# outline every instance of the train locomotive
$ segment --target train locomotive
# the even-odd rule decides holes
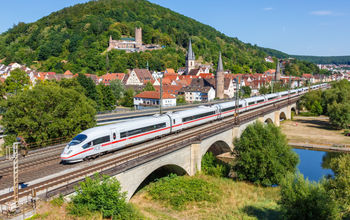
[[[149,116],[135,119],[131,119],[126,121],[88,129],[82,132],[73,138],[64,149],[61,155],[62,162],[70,163],[82,161],[86,159],[93,158],[108,152],[114,151],[120,149],[158,137],[181,131],[186,129],[216,120],[234,115],[236,107],[236,100],[223,103],[196,107],[191,109],[174,112],[170,112],[160,115]],[[241,99],[238,102],[238,113],[247,111],[269,104],[296,96],[307,92],[309,88],[305,87],[297,89],[270,94]],[[326,88],[327,84],[312,85],[310,89]]]

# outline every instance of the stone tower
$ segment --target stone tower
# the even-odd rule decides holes
[[[280,60],[277,60],[276,70],[275,75],[275,81],[278,82],[280,81],[281,77],[280,62]]]
[[[218,97],[220,99],[224,99],[224,72],[222,60],[221,53],[220,51],[219,58],[217,68],[217,72],[215,77],[216,89],[216,97]]]
[[[136,26],[135,31],[135,40],[136,44],[141,45],[142,45],[142,28],[137,28]]]
[[[186,74],[189,74],[190,71],[195,68],[195,55],[192,49],[191,38],[189,41],[189,46],[188,51],[186,57]]]

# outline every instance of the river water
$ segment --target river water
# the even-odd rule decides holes
[[[304,178],[308,178],[310,180],[315,181],[319,181],[323,176],[332,175],[333,175],[333,173],[331,169],[323,169],[322,166],[322,159],[326,154],[326,152],[319,151],[315,151],[300,149],[293,149],[299,156],[300,162],[298,166],[299,171],[304,175]]]

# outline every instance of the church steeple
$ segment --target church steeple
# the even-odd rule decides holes
[[[217,68],[217,72],[223,72],[224,70],[223,69],[222,58],[221,53],[220,51],[219,58]]]
[[[189,39],[189,45],[188,50],[186,56],[186,74],[188,75],[193,68],[194,70],[196,66],[195,61],[195,55],[192,49],[192,46],[191,39]]]
[[[222,61],[221,52],[220,52],[218,61],[217,70],[215,78],[216,90],[216,97],[220,99],[223,99],[224,97],[224,70]]]
[[[276,83],[278,81],[280,81],[281,75],[280,65],[280,61],[278,58],[277,63],[275,75],[275,79]]]
[[[192,46],[191,39],[189,39],[189,44],[188,51],[186,56],[186,60],[195,60],[195,55],[192,49]]]

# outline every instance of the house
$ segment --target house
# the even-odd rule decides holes
[[[161,101],[162,101],[160,106],[165,107],[176,106],[176,96],[168,93],[163,93],[162,96],[162,100],[161,100],[160,99],[160,93],[157,91],[144,91],[134,96],[134,105],[136,109],[141,109],[154,106],[159,106]]]
[[[145,69],[132,69],[129,74],[128,77],[125,82],[125,85],[143,85],[145,81],[151,81],[153,78],[149,70]]]
[[[165,93],[171,94],[177,96],[180,91],[183,87],[180,85],[163,85],[162,87],[162,91]],[[158,85],[159,86],[154,86],[155,90],[158,92],[160,92],[160,86]]]
[[[120,80],[122,83],[123,79],[124,81],[125,73],[108,73],[106,74],[101,76],[101,82],[105,85],[110,85],[110,82],[113,80]]]
[[[184,95],[186,102],[192,103],[195,102],[207,102],[215,99],[215,90],[214,88],[210,86],[200,87],[194,87],[188,86],[190,87],[185,87],[180,90],[179,95]]]

